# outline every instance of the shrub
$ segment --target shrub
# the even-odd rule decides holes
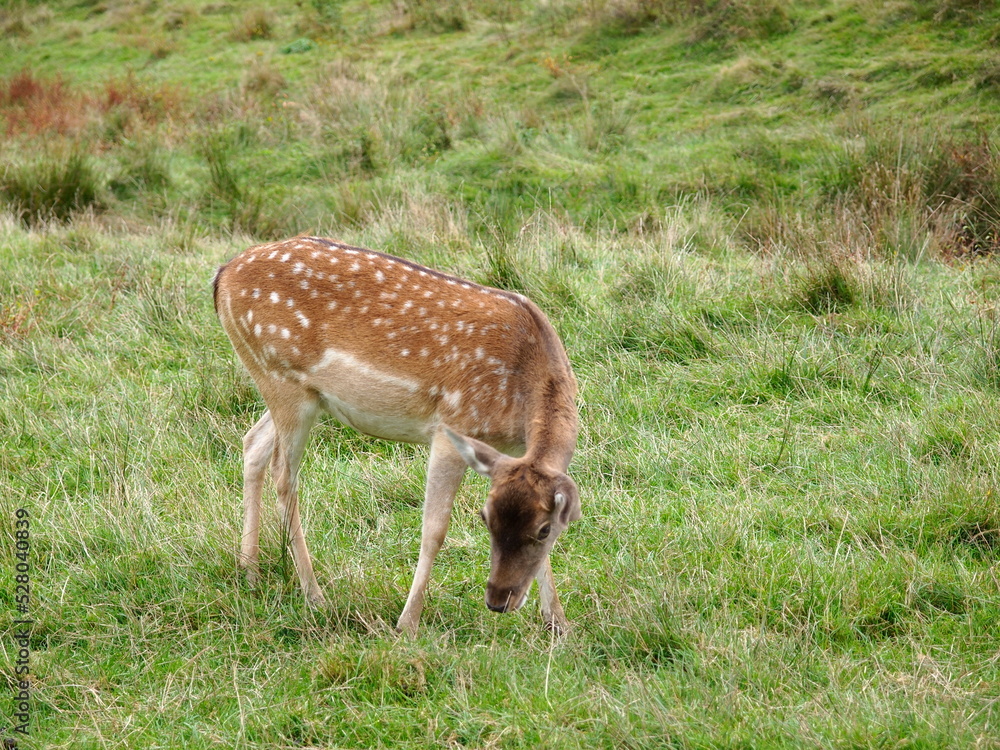
[[[154,142],[130,145],[119,156],[120,171],[109,183],[109,187],[117,198],[130,198],[144,191],[162,192],[168,188],[171,181],[167,157],[161,148]]]
[[[232,230],[241,231],[249,235],[266,239],[273,239],[285,233],[285,220],[279,217],[277,213],[266,211],[267,200],[264,193],[248,184],[237,173],[233,163],[231,147],[225,138],[217,136],[205,140],[201,145],[200,152],[209,169],[209,181],[206,196],[209,203],[221,208]]]
[[[611,0],[604,5],[602,23],[613,30],[628,34],[638,33],[645,27],[662,24],[690,23],[695,40],[720,40],[755,38],[765,38],[790,31],[792,25],[784,0]]]
[[[53,11],[45,5],[33,7],[34,3],[22,1],[5,3],[6,7],[0,8],[0,37],[13,37],[17,36],[28,37],[33,33],[36,27],[47,24],[53,16]]]
[[[53,132],[63,135],[74,133],[82,126],[85,120],[84,98],[72,91],[61,77],[49,79],[38,77],[27,68],[0,83],[0,105],[7,123],[8,133],[30,133]]]
[[[848,135],[861,145],[845,147],[822,179],[826,198],[834,198],[862,217],[874,231],[880,243],[891,252],[901,231],[913,225],[918,233],[933,234],[938,249],[946,254],[992,253],[1000,249],[1000,154],[986,135],[962,139],[939,133],[907,130],[904,126],[876,127],[870,123],[863,123]]]
[[[797,285],[794,295],[796,306],[811,314],[820,315],[838,311],[856,303],[860,296],[857,280],[847,262],[829,262],[806,268]]]
[[[17,167],[10,167],[0,178],[0,197],[27,226],[37,225],[46,221],[66,221],[73,213],[87,209],[100,209],[102,205],[101,195],[103,188],[100,176],[87,155],[74,149],[67,157],[47,156]]]
[[[247,68],[242,79],[242,87],[244,91],[272,98],[286,87],[286,80],[276,68],[268,62],[255,58]]]
[[[269,9],[257,7],[249,10],[235,23],[229,37],[234,41],[245,42],[272,38],[276,21],[274,14]]]
[[[410,29],[427,31],[439,33],[464,31],[468,28],[469,20],[468,13],[463,3],[452,0],[441,2],[434,0],[407,0],[403,5],[406,15],[406,19]]]

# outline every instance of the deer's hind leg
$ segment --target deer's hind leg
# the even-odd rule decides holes
[[[259,577],[258,563],[259,557],[260,514],[265,473],[274,453],[275,433],[270,411],[266,411],[260,419],[245,435],[243,441],[243,479],[244,515],[239,562],[246,572],[247,580],[252,585],[256,583]]]
[[[297,489],[299,471],[309,432],[319,412],[319,399],[315,394],[304,389],[296,394],[297,398],[290,398],[287,389],[281,394],[282,398],[269,400],[269,409],[273,424],[274,446],[271,462],[272,474],[277,492],[278,502],[285,538],[291,551],[295,569],[304,593],[310,603],[319,606],[326,602],[314,573],[300,517]]]

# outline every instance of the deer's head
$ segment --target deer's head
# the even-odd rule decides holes
[[[491,479],[491,489],[480,515],[490,534],[491,542],[491,565],[486,590],[486,604],[493,611],[506,612],[518,609],[525,601],[531,584],[561,532],[581,516],[578,490],[572,479],[563,472],[549,469],[525,458],[511,457],[478,440],[456,434],[445,428],[449,438],[467,464],[477,472]]]

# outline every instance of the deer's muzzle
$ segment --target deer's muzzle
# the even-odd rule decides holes
[[[516,610],[523,606],[527,599],[527,590],[519,592],[513,589],[508,588],[496,587],[491,584],[487,584],[487,588],[485,600],[488,608],[493,611],[498,612],[511,612]]]

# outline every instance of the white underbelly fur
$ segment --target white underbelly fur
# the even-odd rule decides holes
[[[307,382],[320,394],[324,407],[338,420],[364,433],[392,441],[429,443],[434,425],[433,420],[420,415],[420,404],[427,396],[418,382],[408,378],[376,370],[350,354],[334,349],[328,349],[319,363],[310,368]]]

